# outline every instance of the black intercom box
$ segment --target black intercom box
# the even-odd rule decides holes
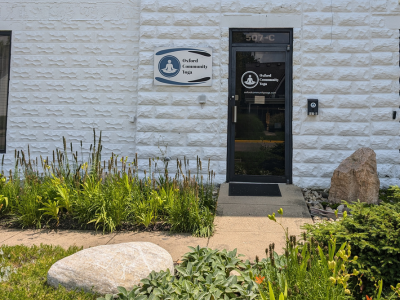
[[[308,102],[308,115],[318,115],[318,99],[309,99],[307,100]]]

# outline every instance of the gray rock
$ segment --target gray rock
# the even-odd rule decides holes
[[[47,275],[47,282],[52,286],[57,288],[59,284],[69,289],[82,289],[88,292],[97,292],[101,294],[113,294],[118,293],[117,287],[122,286],[129,290],[135,285],[139,284],[140,280],[148,276],[151,271],[159,271],[168,269],[173,273],[174,267],[171,255],[164,249],[152,243],[146,242],[133,242],[119,244],[99,246],[82,250],[53,264]]]
[[[323,209],[323,207],[318,201],[314,206],[314,207],[319,209]]]
[[[342,204],[338,206],[337,209],[339,213],[343,213],[343,212],[345,208],[346,207]]]
[[[326,209],[325,210],[329,212],[334,212],[334,210],[330,207],[326,207]]]
[[[323,192],[322,195],[323,198],[328,198],[329,196],[329,194],[325,192]]]

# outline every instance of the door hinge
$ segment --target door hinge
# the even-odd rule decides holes
[[[290,51],[291,50],[291,46],[289,45],[287,45],[287,51]]]

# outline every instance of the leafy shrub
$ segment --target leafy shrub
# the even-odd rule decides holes
[[[275,295],[279,295],[279,300],[292,299],[323,299],[332,300],[351,299],[351,293],[347,288],[348,279],[357,273],[356,269],[351,274],[346,270],[350,260],[350,247],[345,243],[336,252],[336,240],[328,243],[328,255],[325,254],[314,238],[305,241],[305,245],[297,245],[295,236],[290,237],[285,229],[287,243],[284,255],[278,255],[274,250],[274,244],[270,245],[266,252],[267,257],[260,261],[258,256],[253,264],[248,261],[243,262],[237,254],[236,249],[230,252],[197,247],[189,247],[191,251],[185,254],[180,265],[176,267],[175,275],[167,271],[153,272],[145,279],[141,280],[140,286],[135,286],[130,292],[120,286],[118,295],[108,295],[97,300],[110,300],[116,297],[122,300],[179,299],[268,299],[275,299]],[[275,214],[268,216],[271,220],[277,222]],[[279,209],[278,213],[283,215],[283,210]]]
[[[8,198],[1,195],[0,196],[0,214],[3,208],[3,212],[5,212],[8,206]]]
[[[280,292],[285,299],[350,299],[350,295],[346,295],[344,286],[333,282],[330,278],[336,274],[336,278],[343,278],[341,264],[345,265],[345,260],[338,258],[336,270],[330,269],[326,258],[321,249],[321,256],[307,252],[307,246],[301,250],[298,246],[290,249],[288,256],[273,254],[274,259],[267,258],[252,264],[248,261],[244,262],[237,255],[236,250],[229,252],[225,250],[221,251],[197,247],[191,247],[191,252],[185,254],[181,264],[177,266],[175,276],[168,271],[153,272],[130,292],[120,287],[119,299],[134,300],[161,299],[258,299],[266,294],[279,295]],[[330,259],[334,260],[333,255],[342,253],[345,245],[336,253],[333,244]],[[112,299],[113,295],[106,295],[105,297],[97,300]],[[300,262],[298,257],[303,255],[305,259]],[[238,273],[231,274],[232,270]]]
[[[45,225],[53,227],[65,224],[86,228],[88,226],[100,230],[111,232],[124,226],[138,226],[154,228],[166,223],[173,232],[189,232],[196,236],[208,237],[213,234],[214,226],[215,204],[212,179],[215,175],[208,165],[207,180],[203,180],[201,159],[197,159],[197,174],[193,177],[190,172],[189,161],[185,159],[183,167],[180,160],[176,161],[178,170],[173,179],[168,173],[168,162],[161,170],[157,169],[158,158],[149,159],[149,169],[140,175],[137,156],[130,163],[127,156],[120,159],[113,153],[109,161],[101,161],[101,133],[99,139],[94,138],[87,161],[83,163],[83,158],[78,158],[78,151],[74,152],[71,144],[68,152],[65,139],[63,139],[64,149],[53,152],[53,160],[45,159],[31,159],[29,147],[27,157],[23,151],[15,151],[15,171],[5,178],[3,171],[0,177],[0,214],[16,218],[19,226],[40,228]],[[81,141],[81,153],[83,152]]]
[[[386,203],[392,203],[392,204],[400,202],[400,188],[397,186],[392,186],[387,189],[381,189],[379,194],[379,198],[381,202],[382,201]]]
[[[352,253],[360,258],[356,262],[352,262],[353,266],[359,270],[361,275],[357,278],[353,278],[351,286],[359,299],[366,294],[371,295],[375,289],[378,280],[382,279],[384,286],[384,292],[388,292],[391,285],[395,286],[400,280],[400,204],[394,204],[384,203],[378,206],[358,202],[353,204],[346,203],[351,211],[351,216],[343,218],[336,222],[328,222],[313,224],[307,224],[304,226],[310,236],[312,236],[318,241],[322,243],[327,244],[331,237],[335,238],[338,244],[346,242],[350,243],[352,247]]]

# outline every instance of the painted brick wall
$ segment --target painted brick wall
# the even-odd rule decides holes
[[[62,148],[62,135],[74,145],[75,150],[80,150],[79,142],[83,141],[86,151],[93,140],[93,128],[103,131],[104,158],[108,158],[112,151],[133,157],[135,150],[135,124],[130,121],[136,113],[137,93],[138,61],[139,1],[94,1],[68,0],[60,4],[54,1],[43,0],[37,1],[0,0],[0,30],[12,30],[11,75],[8,114],[7,151],[4,170],[13,169],[14,161],[14,148],[26,150],[29,143],[32,157],[50,155],[56,147]]]
[[[399,102],[398,30],[385,28],[384,14],[398,15],[400,11],[397,1],[372,1],[357,1],[347,0],[335,1],[331,7],[331,0],[313,1],[255,1],[233,0],[207,1],[141,0],[140,46],[139,68],[141,72],[138,89],[139,97],[137,139],[137,149],[143,158],[158,153],[159,140],[168,144],[169,154],[173,157],[185,155],[193,159],[197,155],[206,158],[212,158],[220,181],[225,181],[226,163],[226,137],[227,117],[229,28],[221,26],[220,19],[227,14],[282,14],[288,16],[302,14],[302,25],[294,30],[293,138],[294,142],[293,169],[294,183],[301,186],[329,187],[333,171],[343,159],[360,147],[366,146],[374,149],[377,153],[378,169],[382,185],[398,183],[399,169],[399,123],[391,119],[393,109],[398,109]],[[214,54],[213,88],[178,88],[152,86],[152,50],[158,46],[189,46],[212,47]],[[306,116],[306,98],[318,98],[320,102],[320,116]],[[210,100],[202,110],[196,102],[197,96],[202,93],[207,94]]]
[[[399,1],[345,1],[319,1],[315,4],[303,5],[303,27],[296,32],[294,70],[295,70],[293,119],[294,147],[294,181],[301,186],[319,186],[326,187],[330,185],[330,178],[337,165],[359,147],[372,147],[376,152],[381,185],[398,184],[399,170],[399,122],[392,120],[392,110],[398,110],[399,104],[398,83],[399,73],[398,38],[397,29],[387,29],[383,15],[390,14],[399,15]],[[320,100],[320,116],[306,116],[305,98],[316,97]]]
[[[37,1],[0,0],[0,30],[13,30],[13,40],[6,161],[7,169],[13,165],[13,148],[25,148],[29,142],[33,154],[46,154],[60,144],[62,135],[76,144],[81,140],[90,143],[93,127],[103,130],[106,158],[112,151],[132,157],[138,151],[143,170],[148,163],[148,157],[168,156],[173,159],[185,156],[193,161],[198,154],[204,161],[212,158],[212,167],[217,173],[217,181],[225,181],[226,166],[229,27],[222,27],[221,19],[226,15],[277,14],[288,17],[301,15],[301,26],[294,28],[293,138],[294,143],[293,164],[294,183],[301,186],[329,187],[331,174],[341,161],[359,147],[365,146],[373,148],[377,152],[378,169],[382,185],[399,184],[400,123],[392,118],[392,110],[399,109],[399,30],[387,25],[386,17],[400,15],[398,0],[315,0],[311,1],[301,0],[248,1],[244,0],[176,0],[70,1],[60,4],[45,0]],[[213,87],[166,87],[153,85],[153,49],[163,46],[213,47]],[[306,116],[306,99],[312,97],[320,100],[320,116]],[[203,108],[196,102],[199,94],[207,94],[207,103]],[[137,115],[137,123],[130,123],[130,117]]]

